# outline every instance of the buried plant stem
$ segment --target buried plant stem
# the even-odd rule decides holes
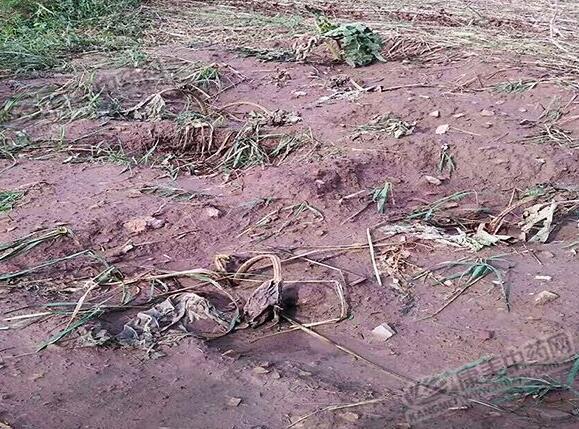
[[[474,194],[476,197],[476,192],[472,191],[458,191],[451,195],[440,199],[433,202],[427,205],[420,207],[416,209],[410,214],[405,219],[410,220],[420,218],[426,221],[431,220],[438,210],[446,203],[452,201],[458,201],[469,195]]]
[[[43,243],[63,236],[71,236],[71,231],[65,227],[58,227],[43,233],[35,232],[8,243],[0,243],[0,253],[0,261],[6,260],[26,252]]]
[[[0,281],[5,281],[25,275],[39,270],[46,267],[81,256],[87,255],[99,260],[101,259],[96,256],[92,250],[84,250],[64,257],[46,261],[36,266],[17,272],[7,273],[0,275]]]
[[[374,367],[384,372],[394,378],[405,383],[414,382],[412,378],[408,377],[397,372],[384,367],[370,360],[347,348],[336,343],[332,340],[325,336],[307,327],[301,323],[295,320],[286,314],[280,309],[280,315],[294,326],[311,336],[335,347],[339,350],[369,364]]]
[[[285,428],[289,429],[302,422],[312,417],[317,414],[328,411],[333,411],[361,406],[379,403],[384,402],[392,398],[389,396],[379,398],[356,402],[346,404],[332,405],[321,408],[303,416],[298,419],[290,424]]]
[[[85,324],[95,317],[99,317],[103,312],[103,310],[99,308],[95,308],[95,309],[76,322],[62,330],[43,343],[37,348],[36,352],[40,352],[50,345],[54,344],[62,339],[72,332]]]
[[[368,246],[374,272],[378,284],[382,287],[383,285],[377,265],[375,252],[371,234],[370,228],[367,228],[367,232]]]
[[[447,262],[443,262],[433,269],[427,270],[420,274],[414,277],[416,279],[438,270],[457,267],[458,266],[467,266],[469,268],[459,273],[451,275],[440,280],[436,279],[437,283],[443,283],[449,280],[453,280],[457,278],[461,281],[468,276],[467,282],[444,303],[440,308],[430,315],[419,320],[423,321],[435,317],[451,304],[470,288],[491,273],[497,278],[497,282],[501,285],[502,292],[506,303],[507,311],[510,311],[509,290],[505,286],[502,275],[498,269],[492,265],[492,261],[500,260],[498,259],[505,255],[499,255],[489,258],[478,258],[474,260],[463,258],[457,261]]]

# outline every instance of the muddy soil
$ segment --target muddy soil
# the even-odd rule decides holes
[[[70,158],[71,153],[24,154],[14,160],[0,159],[0,189],[24,189],[28,192],[13,210],[0,216],[0,242],[7,242],[39,229],[65,224],[74,232],[74,240],[59,240],[2,264],[1,272],[12,272],[83,249],[95,249],[107,256],[128,277],[151,271],[172,271],[212,267],[214,255],[269,251],[284,257],[314,249],[367,242],[367,229],[385,221],[391,223],[418,206],[467,189],[477,192],[459,204],[472,208],[484,208],[496,215],[510,203],[515,191],[546,183],[575,186],[579,179],[577,150],[548,142],[538,144],[524,139],[541,131],[540,120],[557,104],[564,120],[579,115],[576,90],[545,78],[545,70],[519,67],[516,62],[479,57],[443,63],[390,62],[353,70],[336,64],[263,63],[220,48],[202,50],[170,45],[158,50],[188,61],[227,64],[245,77],[218,96],[217,106],[242,101],[299,113],[301,123],[276,128],[276,133],[310,129],[315,139],[277,165],[251,168],[225,178],[222,174],[179,175],[173,182],[159,166],[113,164],[110,159]],[[576,286],[579,264],[569,244],[577,240],[577,219],[565,219],[545,244],[500,245],[474,254],[431,243],[407,243],[413,263],[422,268],[466,256],[490,257],[502,253],[512,308],[508,312],[501,291],[488,280],[478,283],[435,317],[423,321],[449,299],[454,287],[417,281],[408,296],[400,296],[385,273],[382,286],[377,283],[368,249],[324,254],[284,266],[285,293],[295,301],[291,313],[302,322],[329,319],[339,314],[339,300],[329,284],[300,282],[308,279],[335,280],[345,283],[348,319],[317,328],[318,332],[375,364],[362,360],[300,330],[274,335],[281,327],[268,324],[255,329],[241,330],[211,342],[189,337],[159,348],[165,356],[150,360],[144,351],[115,347],[80,347],[77,333],[37,354],[36,347],[66,324],[66,317],[0,324],[1,422],[15,428],[208,428],[282,428],[325,406],[381,400],[356,407],[322,411],[292,426],[306,428],[409,428],[401,389],[410,383],[392,376],[392,372],[419,380],[563,331],[576,334],[579,320]],[[16,123],[34,138],[57,139],[64,125],[67,140],[83,145],[117,143],[131,156],[143,156],[156,144],[164,155],[176,151],[174,122],[142,122],[116,118],[56,122],[30,119]],[[412,425],[418,428],[440,427],[578,427],[576,404],[564,395],[550,395],[541,403],[530,399],[495,408],[471,402]],[[0,291],[0,308],[3,318],[40,311],[47,301],[77,301],[83,292],[67,290],[67,280],[92,272],[76,260],[43,270]],[[324,216],[309,213],[275,233],[241,233],[273,210],[306,202]],[[360,133],[359,127],[387,111],[416,126],[411,135],[397,139],[383,133]],[[385,214],[378,214],[373,204],[351,219],[369,203],[366,191],[386,182],[393,184],[393,197]],[[143,193],[138,190],[150,185],[165,185],[204,195],[186,202]],[[497,83],[538,80],[538,86],[518,94],[495,91]],[[114,332],[135,315],[134,311],[107,314],[99,323]],[[129,81],[135,76],[123,69],[99,70],[99,83]],[[163,221],[161,227],[130,233],[127,221],[150,216]],[[154,84],[124,88],[125,102],[164,89]],[[453,172],[437,170],[442,146],[450,147],[456,168]],[[384,322],[397,332],[386,341],[371,331]],[[560,298],[541,306],[535,304],[536,295],[548,289]],[[574,139],[579,138],[579,120],[570,120],[564,125]],[[349,78],[339,97],[333,84],[345,73]],[[13,82],[1,82],[0,95],[9,96],[14,92]],[[125,253],[114,252],[131,239],[135,248]],[[247,115],[251,108],[239,105],[234,111],[237,116]],[[41,86],[43,79],[18,82],[22,85]],[[506,217],[514,234],[517,216]],[[448,123],[448,131],[440,135],[435,131]],[[377,90],[355,92],[356,85]],[[265,205],[250,205],[256,201],[270,201]]]

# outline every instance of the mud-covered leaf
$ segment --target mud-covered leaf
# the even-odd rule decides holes
[[[523,215],[523,220],[519,223],[524,239],[531,242],[535,241],[543,243],[547,241],[552,230],[552,225],[555,212],[557,208],[557,202],[552,202],[549,204],[537,204],[526,209]]]
[[[232,327],[232,322],[222,312],[217,309],[205,298],[193,292],[172,295],[164,301],[143,312],[139,312],[135,318],[125,325],[122,331],[116,337],[117,341],[122,345],[140,348],[148,348],[155,344],[157,337],[164,331],[170,328],[175,327],[187,332],[191,332],[188,325],[196,321],[205,320],[210,320],[219,326],[221,331],[229,331]]]
[[[80,345],[84,347],[95,347],[106,346],[112,342],[113,338],[107,330],[97,327],[80,334],[79,341]]]
[[[473,249],[478,251],[485,247],[489,247],[498,244],[502,242],[506,242],[513,239],[513,237],[506,235],[496,234],[492,234],[486,231],[486,224],[483,223],[478,226],[477,230],[474,234],[469,237],[469,240]]]
[[[133,118],[137,120],[148,121],[157,121],[161,120],[166,107],[166,103],[164,99],[161,94],[154,94],[127,111],[124,113],[129,113]]]
[[[265,282],[254,291],[247,301],[243,309],[244,317],[249,326],[256,327],[262,324],[273,317],[275,317],[275,307],[281,306],[281,283],[274,280],[270,280]]]

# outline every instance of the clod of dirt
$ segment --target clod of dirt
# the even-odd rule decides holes
[[[303,120],[297,112],[282,110],[284,109],[277,109],[277,110],[270,112],[270,114],[258,119],[257,122],[263,125],[278,126],[293,125]]]
[[[429,116],[436,118],[439,118],[440,116],[440,112],[437,110],[434,111],[430,113],[429,112]]]
[[[555,257],[555,254],[552,252],[545,250],[540,252],[540,256],[545,258],[549,258],[550,259]]]
[[[422,177],[424,177],[425,181],[431,184],[438,186],[442,184],[442,181],[435,177],[426,175]]]
[[[267,374],[271,371],[262,366],[258,366],[254,368],[253,371],[256,374],[261,374],[259,375],[266,374]]]
[[[307,95],[307,92],[303,91],[294,91],[292,94],[297,98],[302,97]]]
[[[345,420],[353,423],[358,421],[359,419],[359,415],[355,413],[351,412],[344,412],[339,415]]]
[[[131,251],[135,248],[135,245],[129,239],[129,241],[122,245],[109,249],[105,252],[105,255],[109,258],[113,258],[121,256]]]
[[[492,330],[483,330],[480,335],[482,341],[487,341],[493,339],[495,335],[495,332]]]
[[[123,224],[123,226],[129,233],[134,234],[139,234],[144,232],[149,229],[157,229],[161,228],[165,225],[165,221],[161,219],[157,219],[153,217],[149,216],[148,217],[136,218],[131,219]]]
[[[213,206],[206,206],[204,210],[206,216],[213,219],[217,219],[217,218],[221,217],[222,213],[219,209]]]
[[[543,305],[553,301],[560,297],[559,296],[559,295],[553,292],[547,291],[542,291],[536,296],[535,301],[535,305]]]
[[[243,399],[235,397],[231,397],[228,401],[227,404],[232,407],[236,407],[240,405]]]
[[[385,341],[387,340],[396,334],[396,332],[391,326],[386,323],[382,323],[382,324],[378,326],[372,330],[372,333]]]
[[[480,115],[484,117],[488,117],[496,115],[495,114],[495,112],[490,110],[484,109],[482,111],[481,109]]]
[[[281,288],[280,283],[274,280],[271,280],[264,283],[258,288],[254,292],[249,298],[244,306],[243,311],[247,318],[250,326],[255,327],[261,325],[270,318],[272,313],[275,313],[275,306],[279,306],[281,301]]]
[[[436,134],[440,135],[445,134],[449,131],[450,127],[449,124],[444,124],[439,126],[438,126],[435,131]]]

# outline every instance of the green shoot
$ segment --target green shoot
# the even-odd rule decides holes
[[[21,199],[24,195],[24,192],[14,191],[0,191],[0,213],[3,213],[12,210],[17,201]]]
[[[460,191],[451,195],[435,201],[434,202],[416,209],[410,214],[406,218],[407,220],[420,219],[427,221],[431,220],[439,210],[443,209],[447,203],[455,201],[459,201],[468,196],[476,193],[472,191]]]
[[[526,81],[520,80],[516,82],[503,82],[498,84],[494,86],[495,91],[505,93],[520,93],[532,89],[536,87],[538,83],[537,81]]]
[[[494,257],[473,259],[463,258],[456,261],[449,261],[441,263],[429,270],[422,272],[414,278],[416,279],[432,273],[443,270],[454,270],[455,272],[441,279],[435,281],[440,284],[457,280],[461,286],[446,302],[445,304],[432,314],[424,319],[432,318],[441,312],[471,287],[489,275],[493,275],[496,279],[493,283],[500,286],[506,305],[508,311],[510,311],[509,288],[505,284],[501,270],[494,263],[503,259],[499,259],[504,255],[499,255]]]
[[[389,199],[392,200],[392,193],[393,185],[389,182],[385,182],[383,186],[381,187],[374,188],[371,193],[372,201],[376,203],[377,207],[377,212],[381,214],[385,213],[387,203]]]
[[[450,147],[448,144],[442,145],[438,168],[439,173],[442,173],[446,168],[451,176],[456,167],[453,156],[450,152]]]

